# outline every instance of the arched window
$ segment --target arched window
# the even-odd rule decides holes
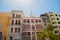
[[[14,14],[11,16],[14,17],[16,15]]]
[[[32,30],[35,30],[35,28],[32,24]]]
[[[18,28],[18,32],[20,32],[20,28]]]
[[[14,21],[13,19],[11,24],[14,25]]]
[[[17,23],[19,26],[21,22],[19,21],[21,20],[17,20]]]
[[[30,23],[30,21],[31,20],[27,19],[27,23]]]
[[[23,22],[26,23],[26,19],[24,19]]]
[[[36,18],[35,22],[38,23],[38,20]]]
[[[17,28],[15,28],[15,32],[17,32]]]
[[[34,23],[34,19],[31,19],[31,22]]]
[[[17,25],[17,19],[15,22],[15,25]]]
[[[39,20],[39,24],[41,22],[40,18]]]
[[[11,32],[13,32],[13,28],[11,28]]]

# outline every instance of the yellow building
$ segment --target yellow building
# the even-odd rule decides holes
[[[7,31],[8,28],[8,23],[10,22],[8,22],[10,14],[9,12],[0,12],[0,33],[2,33],[1,37],[0,35],[0,40],[6,40],[7,38],[8,29]]]

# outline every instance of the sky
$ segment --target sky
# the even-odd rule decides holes
[[[19,10],[23,11],[23,12],[25,16],[29,16],[32,10],[32,14],[33,16],[37,16],[37,17],[41,15],[39,14],[41,14],[49,12],[54,12],[60,14],[60,0],[0,0],[0,12],[11,12],[13,10]]]

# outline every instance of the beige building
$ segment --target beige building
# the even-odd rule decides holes
[[[59,33],[60,32],[60,14],[58,14],[53,12],[48,12],[49,13],[41,14],[41,16],[40,17],[43,19],[43,18],[45,18],[45,20],[43,20],[44,24],[46,22],[48,23],[50,22],[53,25],[54,28],[54,33]],[[44,21],[47,20],[47,21]],[[46,15],[44,16],[44,15]],[[46,18],[45,18],[46,17]]]

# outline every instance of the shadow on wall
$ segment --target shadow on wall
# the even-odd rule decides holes
[[[0,32],[0,40],[4,39],[2,37],[2,32]]]

